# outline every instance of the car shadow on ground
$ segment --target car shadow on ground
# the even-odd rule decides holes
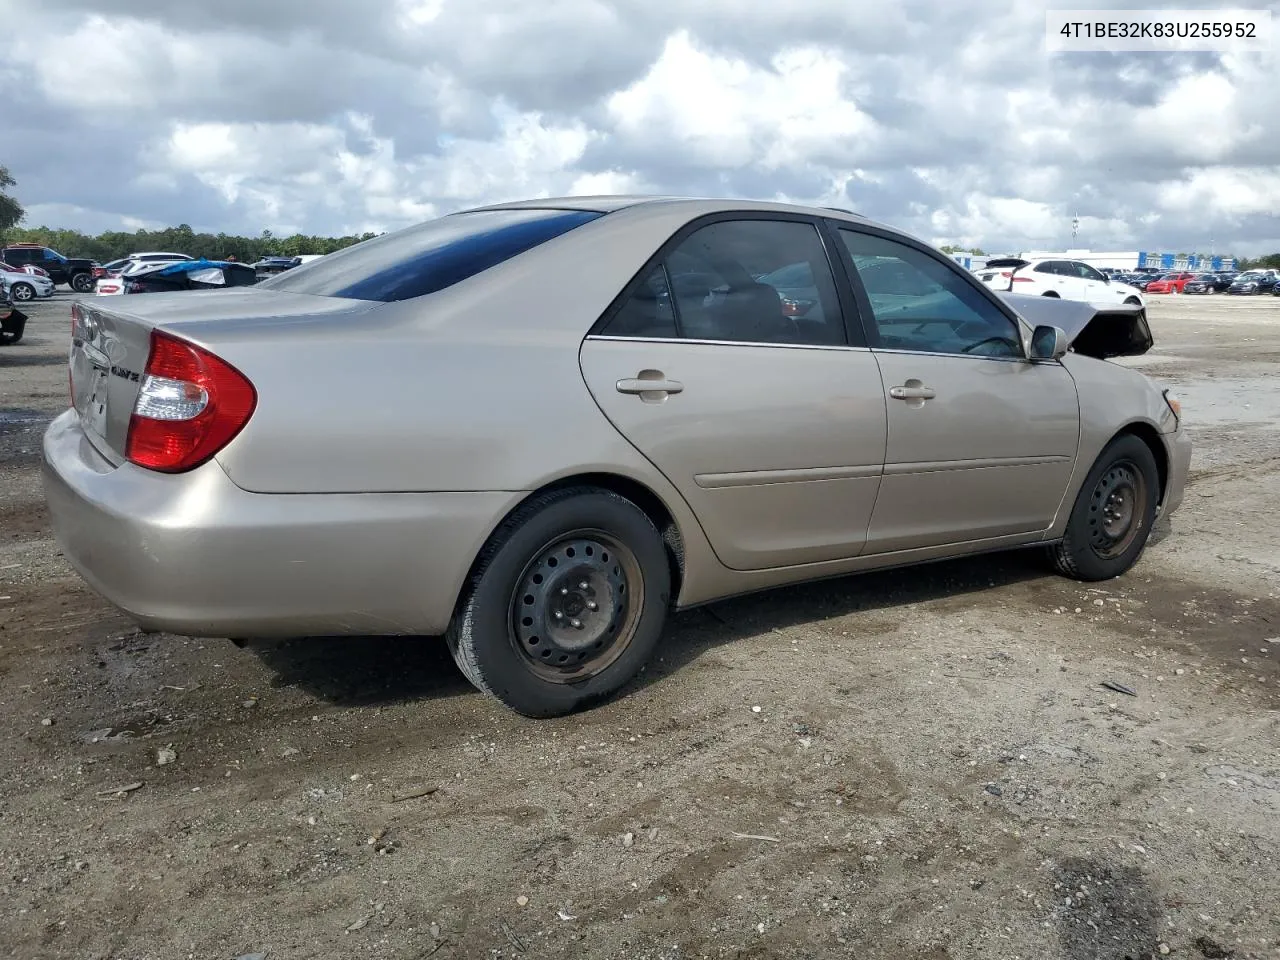
[[[0,369],[20,367],[49,366],[65,365],[67,361],[65,356],[53,356],[47,353],[38,353],[30,352],[18,353],[17,351],[29,346],[36,346],[35,342],[29,345],[25,339],[18,345],[0,347]]]
[[[621,697],[660,681],[713,648],[771,630],[814,623],[829,619],[969,595],[1048,576],[1035,551],[1025,550],[920,565],[896,570],[860,574],[766,591],[677,613],[669,621],[657,655],[646,671],[622,692]],[[455,666],[442,637],[343,637],[305,639],[249,645],[274,674],[273,687],[296,686],[330,702],[353,705],[382,705],[476,693]]]

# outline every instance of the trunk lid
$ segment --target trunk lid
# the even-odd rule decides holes
[[[72,342],[68,359],[72,404],[89,439],[106,458],[117,465],[124,462],[128,430],[150,354],[152,330],[160,328],[198,343],[200,328],[242,323],[257,326],[288,318],[348,312],[363,312],[377,305],[365,302],[258,290],[251,288],[147,294],[78,300],[72,307]]]

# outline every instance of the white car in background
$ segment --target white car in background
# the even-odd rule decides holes
[[[55,285],[51,278],[43,271],[36,272],[0,262],[0,293],[6,293],[13,303],[26,303],[41,298],[51,297],[54,293]]]
[[[1112,280],[1089,264],[1077,260],[1044,258],[1028,260],[1020,258],[995,258],[974,273],[992,290],[1027,295],[1037,295],[1084,302],[1101,307],[1110,307],[1119,304],[1145,305],[1145,298],[1138,288]]]

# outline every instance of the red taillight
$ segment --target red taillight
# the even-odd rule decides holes
[[[1002,271],[1000,274],[1001,277],[1008,278],[1012,276],[1012,273],[1008,271]]]
[[[130,462],[154,470],[173,473],[189,470],[205,462],[226,446],[248,422],[256,405],[256,390],[245,376],[212,353],[186,341],[158,331],[151,332],[151,350],[127,434],[126,457]]]
[[[1034,282],[1034,278],[1019,276],[1012,276],[1012,282]]]

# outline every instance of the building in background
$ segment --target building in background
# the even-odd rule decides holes
[[[1066,259],[1082,261],[1096,268],[1123,271],[1149,270],[1166,271],[1189,270],[1214,271],[1235,269],[1235,260],[1229,257],[1193,253],[1189,254],[1144,251],[1096,252],[1086,249],[1071,249],[1064,251],[1028,251],[1018,255],[1026,259]]]

